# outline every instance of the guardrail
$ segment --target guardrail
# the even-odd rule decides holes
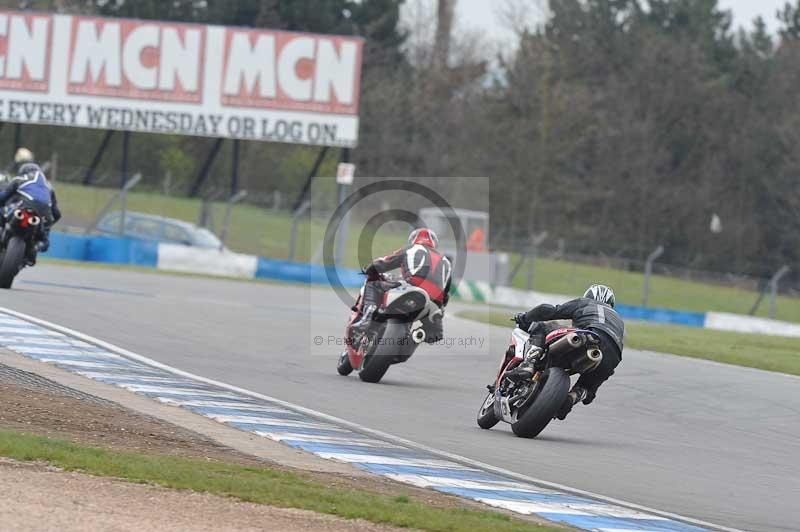
[[[203,249],[125,237],[83,236],[53,232],[50,239],[52,244],[44,257],[68,260],[148,267],[162,270],[253,279],[270,279],[296,283],[328,284],[328,271],[325,266],[270,259],[214,249]],[[340,268],[336,271],[344,287],[361,287],[364,278],[358,270]]]
[[[82,236],[53,232],[51,236],[51,247],[44,257],[81,261],[141,266],[163,270],[253,279],[269,279],[289,282],[315,284],[329,284],[329,267],[319,265],[264,258],[213,249],[202,249],[124,237]],[[618,304],[617,309],[625,319],[637,320],[719,330],[774,335],[800,338],[800,325],[762,318],[715,312],[701,313]],[[558,294],[547,294],[504,287],[494,287],[489,283],[477,281],[462,281],[453,290],[453,296],[462,300],[521,308],[531,308],[541,303],[559,304],[573,298]],[[359,270],[337,268],[336,272],[345,287],[356,288],[362,285],[364,279]]]
[[[736,314],[716,312],[695,312],[617,304],[616,308],[622,317],[628,320],[638,320],[659,323],[734,332],[764,334],[768,335],[800,338],[800,324]],[[461,281],[454,291],[454,296],[464,301],[486,303],[518,309],[529,309],[543,303],[560,304],[575,297],[558,294],[549,294],[504,287],[494,287],[485,282],[471,281]]]

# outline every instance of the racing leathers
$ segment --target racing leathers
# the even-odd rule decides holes
[[[444,309],[448,303],[451,285],[452,265],[448,258],[435,250],[421,244],[415,244],[400,249],[389,255],[376,259],[365,269],[368,279],[365,284],[362,305],[362,315],[359,321],[353,325],[357,328],[364,328],[371,321],[373,313],[382,306],[384,294],[396,285],[383,279],[379,275],[399,268],[404,279],[410,284],[422,288],[439,307],[441,311],[421,320],[426,333],[426,343],[435,343],[443,338],[443,328],[442,321]]]
[[[40,169],[34,172],[24,174],[12,179],[8,185],[0,192],[0,205],[5,216],[5,207],[9,201],[17,199],[24,199],[37,205],[37,210],[43,219],[42,230],[39,236],[38,251],[46,251],[49,247],[49,232],[52,226],[60,220],[61,216],[55,192],[43,173]],[[35,262],[35,253],[28,259]]]
[[[544,322],[555,320],[572,320],[574,327],[595,332],[600,339],[600,348],[603,354],[602,360],[598,367],[592,371],[581,375],[573,389],[578,392],[573,395],[574,403],[581,399],[586,406],[593,401],[601,384],[614,374],[614,370],[621,363],[624,334],[624,322],[618,313],[610,306],[588,298],[578,298],[559,305],[542,304],[517,317],[518,324],[531,332],[531,343],[538,346],[544,346],[545,336],[550,329]]]

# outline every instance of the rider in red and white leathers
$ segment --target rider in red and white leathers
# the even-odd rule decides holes
[[[408,245],[387,256],[376,259],[364,270],[369,279],[365,283],[361,318],[352,325],[357,330],[364,330],[371,321],[374,313],[382,305],[384,294],[394,285],[381,279],[380,274],[400,268],[403,278],[410,284],[424,289],[432,300],[439,306],[440,311],[424,319],[423,324],[426,331],[426,342],[435,343],[443,337],[442,321],[444,309],[448,302],[451,284],[452,266],[449,259],[437,251],[438,238],[432,230],[425,228],[420,228],[409,234]]]

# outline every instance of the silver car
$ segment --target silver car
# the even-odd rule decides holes
[[[219,238],[210,231],[191,223],[176,219],[136,212],[126,211],[124,219],[124,228],[120,229],[122,221],[122,211],[115,211],[107,214],[98,222],[95,233],[110,236],[122,236],[147,240],[153,240],[166,243],[183,245],[207,249],[224,249],[223,245]]]

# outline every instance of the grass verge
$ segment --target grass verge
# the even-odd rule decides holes
[[[375,523],[430,531],[455,532],[481,531],[502,532],[555,532],[565,529],[538,525],[520,520],[498,512],[453,508],[430,507],[408,496],[385,496],[362,490],[334,488],[289,472],[189,459],[114,451],[77,445],[63,441],[0,430],[0,455],[21,461],[43,461],[69,471],[79,471],[97,476],[112,477],[140,483],[148,483],[170,488],[184,489],[237,498],[244,501],[282,507],[303,509],[350,519],[360,518]]]
[[[536,275],[534,279],[534,290],[547,293],[580,295],[593,283],[607,284],[615,290],[618,302],[634,305],[640,305],[643,288],[643,273],[632,272],[609,268],[549,259],[537,259],[536,264]],[[753,291],[719,286],[658,275],[653,275],[651,279],[649,305],[653,307],[701,312],[714,311],[747,314],[759,295]],[[800,298],[779,295],[776,307],[776,319],[800,323]],[[526,289],[527,270],[523,267],[511,282],[515,288]],[[768,314],[768,302],[766,297],[755,315],[766,318]]]
[[[665,325],[635,322],[627,322],[625,344],[627,348],[660,352],[783,373],[800,376],[800,339],[741,333],[735,333],[671,325]],[[510,327],[508,311],[465,311],[458,314],[460,317],[504,327]]]

